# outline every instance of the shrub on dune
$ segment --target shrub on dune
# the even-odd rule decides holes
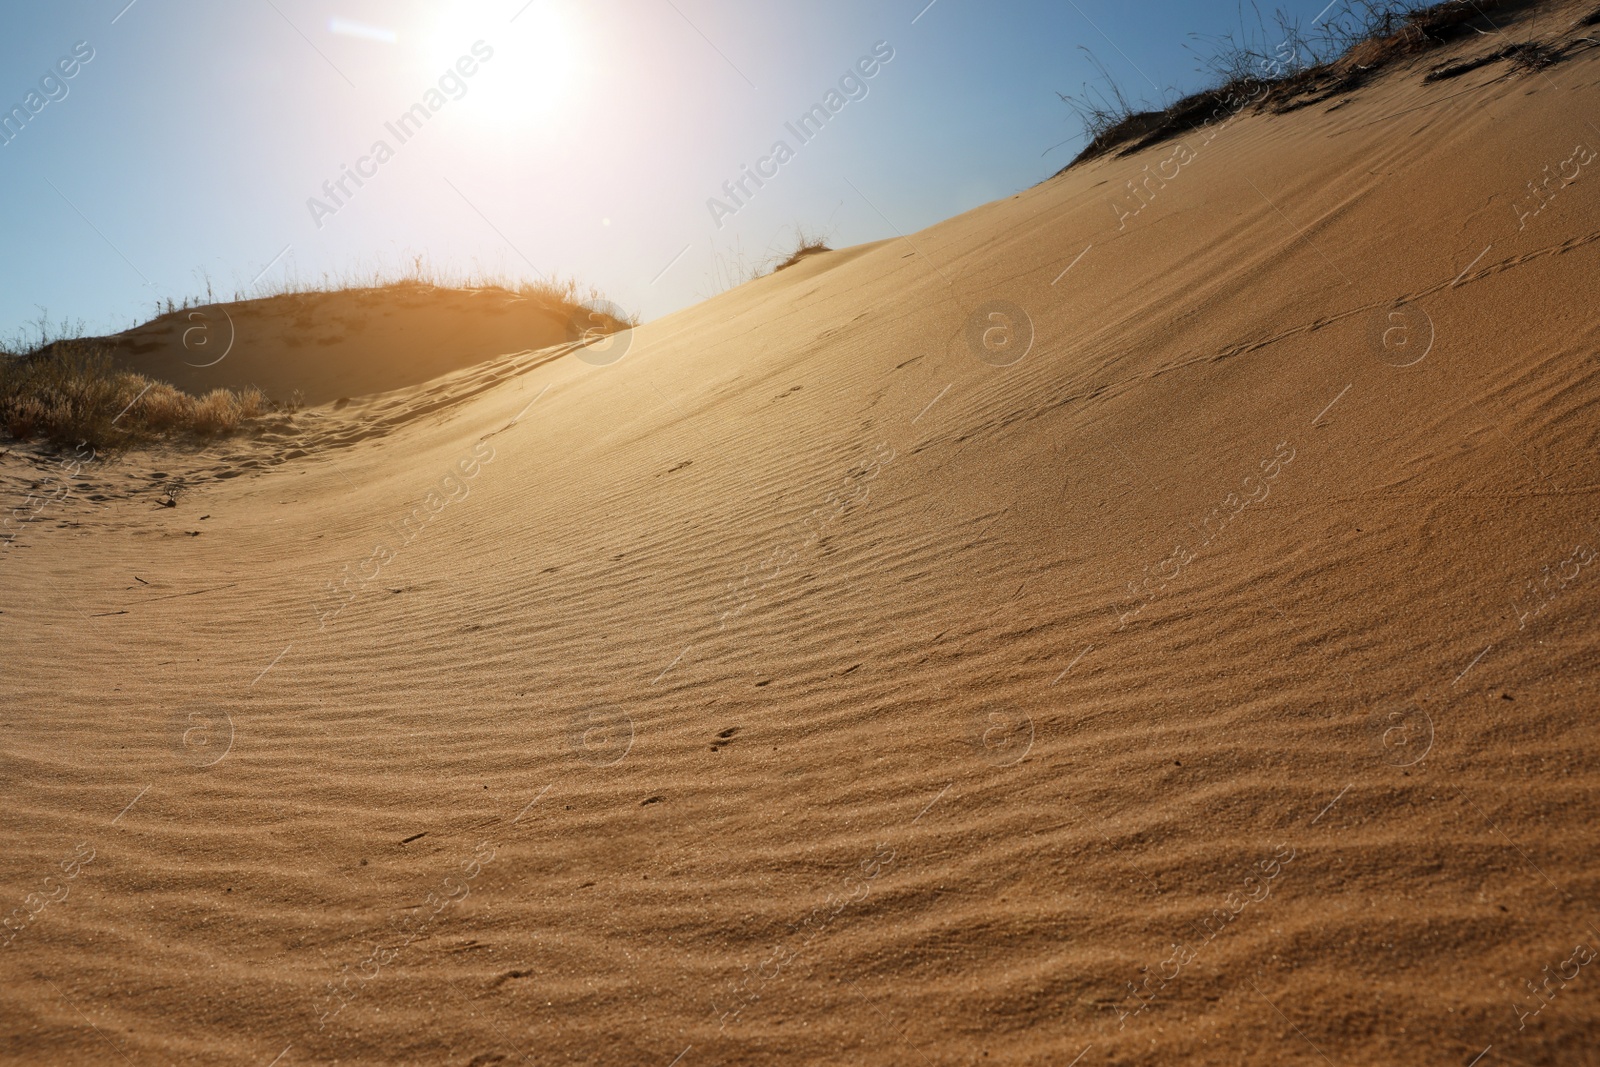
[[[256,418],[275,410],[273,403],[259,388],[250,385],[236,394],[240,417],[244,419]]]
[[[165,383],[117,368],[103,346],[89,342],[61,341],[22,355],[0,354],[0,429],[16,441],[43,438],[58,444],[87,443],[101,449],[160,438],[212,437],[236,433],[245,423],[281,409],[254,386],[238,392],[218,388],[198,399]]]
[[[209,436],[230,433],[238,428],[240,421],[240,404],[233,394],[227,390],[217,389],[210,392],[195,402],[192,419],[192,427],[196,433]]]
[[[140,423],[154,433],[166,433],[180,429],[192,423],[194,412],[195,398],[165,383],[155,383],[139,402],[137,417]]]
[[[4,428],[9,435],[18,440],[28,440],[35,436],[49,421],[48,413],[43,403],[36,397],[24,397],[8,407],[4,417]]]

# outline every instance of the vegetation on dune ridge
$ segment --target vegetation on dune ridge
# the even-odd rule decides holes
[[[83,321],[53,324],[43,312],[28,333],[0,343],[0,433],[18,441],[40,439],[62,447],[84,443],[102,450],[166,440],[197,442],[233,434],[255,419],[291,416],[299,407],[298,395],[280,404],[256,388],[216,389],[199,396],[117,366],[112,338],[86,338]],[[247,296],[236,292],[234,302],[286,300],[347,294],[491,292],[537,301],[574,320],[581,316],[586,328],[614,332],[638,326],[637,317],[620,315],[598,290],[563,278],[519,279],[475,271],[456,273],[435,270],[416,256],[407,270],[325,275],[315,284],[292,278]],[[204,296],[158,302],[154,322],[216,302],[209,282]]]
[[[116,368],[106,343],[94,340],[57,340],[27,354],[0,354],[0,430],[19,442],[39,438],[60,446],[86,444],[100,450],[162,439],[207,439],[234,433],[247,421],[278,412],[293,412],[294,404],[278,405],[254,387],[239,390],[215,389],[198,398],[167,384]]]
[[[778,240],[769,245],[767,256],[753,261],[737,246],[729,254],[717,253],[714,268],[716,288],[714,292],[720,292],[779,272],[795,265],[811,255],[834,251],[826,242],[826,232],[816,231],[797,223],[792,230],[792,238],[778,247],[788,250],[772,251]],[[708,299],[715,293],[701,293],[702,298]]]
[[[1488,21],[1491,12],[1528,6],[1537,0],[1447,0],[1425,4],[1409,0],[1341,0],[1332,17],[1319,20],[1309,29],[1280,9],[1273,17],[1271,29],[1255,5],[1257,29],[1213,38],[1197,37],[1203,47],[1190,47],[1214,85],[1155,110],[1138,110],[1102,63],[1084,48],[1100,77],[1101,86],[1084,85],[1079,95],[1059,94],[1082,123],[1086,146],[1061,172],[1115,150],[1124,155],[1228,119],[1248,109],[1283,112],[1315,104],[1360,86],[1378,70],[1396,61],[1484,31],[1472,23]],[[1559,58],[1549,47],[1524,42],[1511,45],[1478,63],[1431,71],[1426,80],[1452,77],[1501,58],[1521,69],[1540,69]]]
[[[154,302],[154,319],[220,302],[243,303],[258,300],[406,290],[443,291],[492,291],[543,302],[566,312],[611,303],[597,287],[582,285],[572,278],[554,275],[529,278],[475,268],[468,270],[453,270],[436,267],[420,255],[413,255],[404,267],[357,268],[335,273],[325,272],[311,280],[290,271],[273,283],[257,283],[248,290],[236,289],[231,299],[219,298],[209,277],[200,277],[206,293],[175,299],[170,297]],[[629,325],[639,325],[636,317],[628,318]]]
[[[431,292],[492,292],[542,303],[563,314],[569,315],[583,309],[616,307],[597,287],[580,285],[575,279],[555,276],[528,279],[479,271],[452,272],[439,270],[425,264],[418,256],[410,268],[396,273],[378,269],[368,272],[325,273],[314,283],[291,277],[246,299],[296,298],[353,294],[395,293],[410,291]],[[618,329],[635,327],[640,324],[636,314],[616,318]],[[188,306],[167,301],[165,313],[180,311]]]
[[[807,257],[832,250],[822,239],[811,237],[802,237],[798,246],[783,261],[776,264],[772,269],[773,274],[795,265]]]

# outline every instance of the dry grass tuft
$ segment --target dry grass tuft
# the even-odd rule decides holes
[[[808,256],[833,251],[822,239],[802,237],[799,244],[784,260],[773,267],[773,274],[795,265]]]
[[[20,442],[40,437],[57,444],[85,443],[102,450],[163,438],[211,438],[235,433],[251,420],[281,410],[256,388],[240,391],[216,390],[198,399],[171,386],[117,368],[105,347],[97,342],[59,341],[23,355],[0,352],[0,430]]]

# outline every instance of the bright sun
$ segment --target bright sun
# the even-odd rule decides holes
[[[456,67],[461,56],[471,56],[474,44],[482,40],[478,55],[492,49],[492,58],[478,64],[478,70],[466,82],[461,111],[496,127],[542,125],[560,112],[579,72],[576,40],[561,5],[551,0],[534,0],[519,12],[516,0],[460,0],[440,6],[421,20],[418,54],[431,80]]]

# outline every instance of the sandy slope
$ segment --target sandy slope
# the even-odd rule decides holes
[[[682,1063],[1469,1064],[1599,1062],[1600,997],[1595,706],[1600,414],[1600,170],[1586,168],[1519,231],[1516,198],[1581,144],[1600,150],[1600,52],[1526,76],[1495,66],[1424,87],[1428,57],[1339,103],[1228,124],[1120,231],[1108,198],[1174,146],[1094,164],[911,237],[820,257],[639,330],[622,362],[597,368],[560,351],[524,354],[303,421],[306,449],[278,439],[90,466],[3,554],[0,890],[8,908],[55,894],[0,952],[0,1059],[42,1063]],[[1018,348],[969,348],[967,321],[990,300],[1020,307],[1036,335],[1024,359],[998,368]],[[1556,8],[1535,28],[1557,36],[1583,9]]]

